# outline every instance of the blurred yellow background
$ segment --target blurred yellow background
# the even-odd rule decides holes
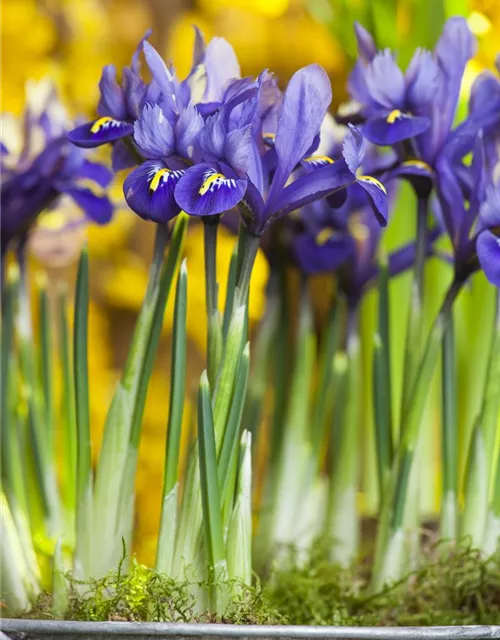
[[[351,23],[357,18],[375,32],[379,46],[397,46],[404,62],[413,48],[421,44],[432,46],[446,16],[458,13],[465,15],[480,44],[478,55],[469,67],[466,84],[483,68],[493,66],[500,25],[500,3],[496,0],[453,1],[380,0],[3,0],[1,35],[2,57],[2,111],[19,116],[23,110],[26,81],[46,77],[53,79],[71,116],[94,116],[98,98],[97,84],[104,64],[113,63],[119,69],[129,62],[133,51],[148,27],[153,27],[152,42],[167,59],[171,59],[183,78],[191,63],[194,23],[202,29],[208,41],[214,34],[228,38],[238,54],[243,75],[254,75],[269,67],[284,83],[298,67],[313,62],[321,63],[332,78],[335,105],[346,99],[345,80],[355,52]],[[119,206],[114,221],[106,228],[88,228],[93,290],[90,324],[90,379],[93,427],[98,451],[99,434],[145,287],[149,257],[152,249],[152,225],[139,220],[121,204],[121,185],[118,177],[114,193]],[[165,334],[147,404],[137,490],[136,550],[140,561],[153,563],[160,504],[168,390],[170,309],[166,323]],[[190,366],[195,381],[201,371],[206,331],[204,319],[203,243],[200,226],[193,224],[188,238],[189,278],[188,330],[191,341]],[[53,263],[50,258],[51,242],[77,243],[80,239],[42,230],[34,239],[35,267],[47,268],[52,282],[73,280],[72,255],[68,255],[68,264]],[[262,312],[268,264],[261,255],[257,263],[252,288],[251,320],[256,321]],[[225,274],[235,239],[226,231],[220,239],[219,260],[220,273]],[[220,299],[224,299],[224,282],[220,282]]]

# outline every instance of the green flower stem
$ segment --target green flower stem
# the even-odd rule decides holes
[[[359,534],[359,518],[356,505],[358,486],[359,465],[360,409],[359,399],[360,391],[360,344],[358,330],[358,310],[354,308],[348,311],[346,348],[347,388],[344,398],[337,396],[337,402],[343,402],[342,418],[337,426],[336,431],[335,461],[331,478],[328,524],[328,532],[332,542],[331,556],[333,561],[347,567],[355,558],[358,550]]]
[[[180,268],[177,284],[175,309],[174,314],[173,347],[171,366],[170,405],[168,423],[161,516],[157,550],[156,569],[167,574],[171,572],[174,549],[177,514],[177,491],[179,458],[183,416],[186,372],[186,322],[187,300],[187,269],[185,259]]]
[[[222,330],[220,314],[218,308],[218,289],[216,263],[217,238],[220,216],[208,216],[203,218],[204,236],[205,276],[206,302],[207,324],[208,331],[207,340],[208,372],[208,376],[211,387],[214,387],[215,380],[222,353]]]
[[[227,279],[227,287],[226,296],[223,319],[223,338],[226,339],[232,313],[235,289],[236,285],[238,256],[237,251],[237,245],[235,245],[235,249],[232,254]]]
[[[438,357],[443,336],[449,322],[453,304],[463,285],[463,281],[455,278],[447,292],[441,308],[428,336],[412,389],[402,413],[401,437],[398,444],[385,494],[382,503],[379,518],[372,585],[374,591],[378,590],[388,581],[400,578],[403,568],[404,536],[402,526],[407,493],[409,475],[419,434],[423,411]]]
[[[95,533],[93,526],[92,509],[92,491],[93,477],[91,465],[91,448],[90,425],[88,361],[88,317],[89,293],[88,250],[84,248],[81,255],[78,270],[76,289],[74,327],[73,341],[75,397],[77,435],[77,470],[76,487],[77,491],[76,510],[76,542],[74,571],[78,578],[91,578],[91,548]]]
[[[415,258],[411,291],[410,306],[408,314],[403,375],[402,405],[403,411],[411,393],[421,356],[424,337],[424,316],[423,312],[425,264],[427,248],[428,200],[428,195],[420,195],[417,201],[417,217],[416,240]]]
[[[443,492],[441,506],[441,514],[440,535],[442,539],[454,541],[457,535],[458,510],[457,495],[458,469],[458,453],[457,390],[455,342],[453,319],[452,314],[449,323],[444,333],[442,345],[442,456]]]
[[[62,378],[61,411],[63,458],[64,480],[62,486],[62,495],[66,518],[66,529],[65,542],[74,545],[74,534],[76,502],[77,430],[76,421],[75,390],[71,352],[70,333],[67,311],[68,305],[66,290],[60,290],[58,297],[58,316],[59,320],[58,327],[60,363]]]
[[[237,281],[237,287],[235,293],[235,307],[246,304],[250,283],[251,274],[259,247],[261,238],[250,234],[244,230],[242,237],[241,247],[237,248],[239,252],[241,248],[241,261],[239,267]],[[240,259],[239,254],[237,259]]]

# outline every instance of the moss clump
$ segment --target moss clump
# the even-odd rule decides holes
[[[308,560],[299,564],[292,550],[285,568],[274,571],[262,586],[258,581],[251,587],[233,582],[218,583],[218,587],[228,591],[228,605],[221,616],[199,611],[195,604],[200,590],[208,593],[214,584],[193,581],[179,582],[135,562],[126,573],[121,568],[98,580],[79,582],[68,576],[69,605],[64,619],[102,621],[217,622],[237,624],[290,624],[313,625],[386,626],[477,624],[500,624],[500,554],[485,560],[474,549],[461,547],[448,553],[445,560],[439,560],[435,549],[426,566],[376,594],[368,594],[369,571],[363,563],[348,570],[330,564],[326,545],[317,544]],[[23,617],[52,619],[50,595],[42,594],[33,608]]]
[[[448,553],[445,560],[432,559],[421,569],[408,575],[404,580],[393,584],[376,594],[369,594],[368,587],[369,574],[365,566],[360,565],[351,569],[343,569],[329,563],[327,551],[320,546],[304,565],[299,567],[292,561],[288,568],[276,572],[265,588],[265,595],[279,610],[287,624],[371,626],[418,626],[484,624],[500,624],[500,554],[485,560],[474,549],[460,547]]]
[[[102,578],[86,581],[78,581],[68,574],[67,579],[69,589],[68,607],[63,619],[86,621],[144,621],[167,622],[217,622],[239,624],[273,624],[282,620],[278,612],[266,598],[263,590],[258,583],[252,587],[233,581],[220,582],[178,581],[134,561],[127,572],[122,570],[121,565],[117,571],[112,571]],[[206,612],[199,612],[196,595],[204,592],[206,596],[216,584],[222,591],[227,592],[227,605],[221,616]],[[52,596],[47,593],[41,593],[31,611],[23,613],[22,617],[36,619],[55,619],[52,609]]]

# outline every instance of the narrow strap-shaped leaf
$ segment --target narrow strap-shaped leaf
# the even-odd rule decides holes
[[[442,345],[442,458],[443,490],[441,510],[440,536],[446,540],[455,540],[457,533],[457,520],[458,514],[457,493],[458,471],[458,432],[457,409],[457,391],[455,341],[453,323],[453,317],[450,321],[444,333]]]
[[[237,459],[238,446],[240,439],[240,432],[241,424],[245,402],[245,398],[248,381],[250,362],[250,352],[249,343],[247,343],[243,351],[238,368],[233,397],[218,463],[218,475],[221,499],[223,505],[232,504],[234,489],[230,482],[230,469],[233,461]]]
[[[74,521],[76,502],[77,431],[76,422],[75,390],[71,352],[70,332],[67,313],[68,304],[66,290],[60,290],[58,297],[58,330],[60,363],[62,378],[61,405],[61,413],[63,454],[64,481],[62,488],[64,504],[68,521],[68,532],[74,528]]]
[[[228,569],[228,576],[230,580],[237,580],[249,586],[252,581],[252,511],[251,496],[252,490],[251,432],[244,431],[241,438],[241,451],[238,475],[238,485],[235,504],[228,527],[226,550]],[[242,587],[236,583],[233,587],[233,595],[237,595]]]
[[[132,412],[132,420],[120,494],[119,510],[117,522],[117,531],[119,535],[130,528],[131,503],[133,498],[133,494],[143,416],[149,384],[153,370],[163,325],[164,315],[172,285],[181,260],[188,223],[188,216],[183,216],[178,219],[172,236],[172,240],[158,286],[158,293],[150,330],[149,338],[143,364],[142,372],[135,399],[135,403],[131,406]]]
[[[210,388],[206,371],[204,371],[201,377],[198,396],[198,434],[201,495],[202,499],[203,523],[205,549],[208,565],[213,571],[224,570],[225,554],[217,469],[217,459],[214,428],[212,412]],[[220,613],[220,596],[216,584],[212,593],[212,606]],[[214,574],[215,582],[222,577]]]
[[[320,344],[320,349],[317,384],[313,404],[313,409],[311,425],[312,439],[313,458],[317,459],[321,456],[321,451],[324,441],[325,425],[327,421],[327,416],[331,410],[332,406],[331,382],[333,373],[332,366],[334,356],[338,346],[341,311],[341,306],[340,302],[337,298],[332,304],[329,312],[323,338]]]
[[[40,355],[40,369],[44,402],[45,414],[45,421],[47,444],[49,455],[53,460],[55,453],[54,449],[55,445],[55,414],[53,392],[53,377],[54,379],[52,356],[53,358],[53,340],[51,322],[50,306],[47,291],[47,280],[45,274],[40,274],[38,280],[38,293],[40,320],[39,329]]]
[[[88,252],[85,247],[80,258],[77,278],[74,317],[74,327],[73,340],[75,397],[77,436],[77,484],[75,574],[79,577],[90,577],[90,552],[94,535],[92,521],[92,482],[89,394],[88,359],[88,329],[89,283]]]
[[[221,447],[232,396],[236,375],[238,365],[243,347],[243,342],[245,323],[246,309],[245,305],[234,308],[230,324],[214,392],[213,405],[214,421],[216,437],[216,448],[219,453]]]
[[[169,414],[167,436],[163,499],[170,493],[177,481],[181,433],[183,416],[186,370],[186,324],[187,302],[187,267],[184,259],[180,269],[177,283],[173,335],[173,349],[171,365],[171,380]]]
[[[68,585],[65,575],[67,570],[65,564],[63,549],[62,539],[60,536],[56,543],[53,559],[52,574],[52,604],[51,609],[54,616],[61,619],[65,614],[68,608],[69,601],[68,592]]]

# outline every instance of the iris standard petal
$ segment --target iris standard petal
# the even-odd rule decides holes
[[[174,103],[176,102],[175,97],[174,75],[167,66],[161,56],[156,50],[148,41],[144,41],[143,46],[144,53],[147,64],[155,81],[164,95],[170,97],[174,96]]]
[[[493,99],[497,104],[500,98],[500,80],[495,74],[488,70],[486,70],[479,74],[472,85],[469,102],[469,112],[474,113],[490,106]]]
[[[488,280],[496,287],[500,287],[500,237],[497,237],[491,230],[483,230],[478,236],[476,246],[478,258],[481,266]]]
[[[430,51],[418,49],[412,58],[406,72],[405,77],[407,88],[406,101],[408,108],[418,115],[429,114],[432,100],[435,98],[439,83],[439,68]]]
[[[75,202],[84,212],[86,217],[99,224],[106,224],[111,220],[113,212],[113,207],[109,199],[105,196],[99,196],[93,193],[90,189],[78,187],[71,187],[65,190],[65,193],[72,198]]]
[[[393,57],[391,51],[387,49],[378,53],[367,68],[365,76],[366,82],[372,101],[376,103],[381,109],[388,109],[401,108],[404,102],[405,90],[405,83],[404,76]]]
[[[364,64],[369,64],[375,56],[377,52],[375,43],[371,35],[357,20],[354,24],[355,34],[357,42],[358,53],[359,57]]]
[[[77,127],[68,133],[68,139],[75,145],[86,148],[93,148],[107,143],[116,141],[133,133],[133,125],[127,122],[117,120],[109,116],[103,116],[97,120]]]
[[[349,129],[344,139],[342,146],[342,154],[351,172],[355,174],[363,159],[365,154],[365,144],[364,139],[360,131],[355,127],[349,124]]]
[[[297,237],[293,243],[292,250],[295,258],[300,269],[306,273],[311,274],[331,272],[335,270],[350,258],[354,256],[355,250],[355,244],[352,238],[348,235],[336,233],[333,229],[328,228],[324,228],[315,236],[308,233],[302,234]]]
[[[178,214],[180,209],[174,198],[174,190],[177,183],[184,174],[184,170],[170,170],[164,162],[151,160],[145,162],[131,172],[124,181],[124,193],[126,201],[133,211],[146,220],[151,220],[155,222],[167,222]]]
[[[106,65],[103,69],[100,81],[99,80],[100,98],[98,109],[98,113],[102,116],[111,116],[118,120],[125,120],[127,117],[127,111],[125,99],[123,92],[117,81],[116,74],[116,69],[114,65]]]
[[[442,75],[440,90],[435,100],[435,117],[433,121],[433,143],[436,148],[440,147],[452,126],[459,97],[461,83],[467,62],[473,57],[477,48],[476,40],[469,28],[467,22],[464,18],[456,16],[447,20],[440,38],[435,49],[435,56]]]
[[[203,119],[194,105],[188,105],[181,113],[175,127],[176,149],[179,154],[188,159],[193,159],[195,152],[195,147],[199,133],[203,129],[204,123]]]
[[[140,76],[132,69],[125,67],[122,73],[123,76],[122,83],[126,104],[128,114],[130,119],[138,118],[142,107],[145,102],[147,91],[147,86]]]
[[[357,182],[368,194],[373,205],[376,217],[381,226],[386,226],[388,218],[388,200],[387,191],[384,185],[377,179],[371,176],[357,176]]]
[[[233,48],[224,38],[218,37],[214,37],[208,44],[205,51],[203,63],[206,71],[206,87],[202,102],[207,102],[220,101],[222,97],[223,91],[230,80],[240,78],[241,74],[240,66]]]
[[[362,129],[365,137],[371,142],[378,145],[388,146],[407,139],[411,138],[424,132],[430,127],[431,121],[426,117],[413,116],[396,109],[389,113],[371,118],[364,124]]]
[[[219,164],[215,165],[205,164],[196,165],[188,169],[175,187],[175,198],[179,206],[188,214],[200,216],[220,214],[231,209],[241,201],[247,188],[247,180],[240,178],[227,165]]]
[[[152,105],[146,104],[142,110],[139,118],[134,124],[134,139],[140,151],[144,157],[151,159],[160,159],[172,155],[175,147],[175,140],[174,131],[171,125],[165,117],[161,109],[158,105]]]
[[[278,163],[269,194],[269,202],[278,197],[292,171],[301,159],[306,156],[320,130],[321,125],[331,101],[331,85],[326,73],[318,64],[312,64],[297,71],[292,77],[284,94],[278,117],[278,122],[274,146],[278,159]]]

